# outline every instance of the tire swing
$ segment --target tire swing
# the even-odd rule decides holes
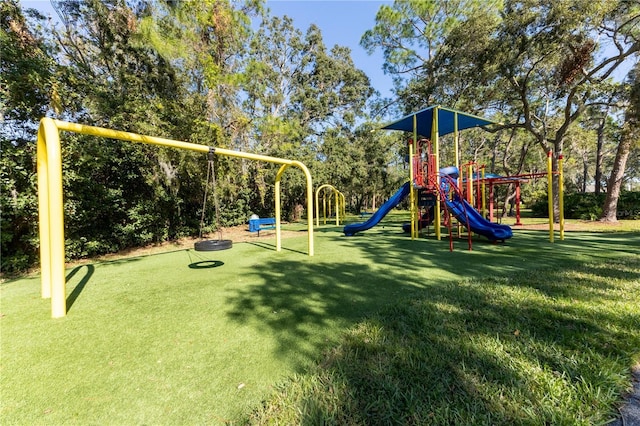
[[[222,233],[220,225],[219,204],[216,192],[216,185],[214,159],[215,148],[211,147],[210,146],[208,156],[207,178],[205,186],[203,205],[200,224],[199,235],[200,241],[194,243],[194,251],[218,251],[232,248],[232,241],[222,239]],[[206,240],[202,240],[205,213],[207,201],[209,182],[210,178],[213,191],[215,214],[215,223],[219,238],[216,240],[212,239]]]

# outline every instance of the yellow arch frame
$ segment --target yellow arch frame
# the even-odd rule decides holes
[[[344,194],[338,190],[331,184],[324,184],[317,188],[315,194],[316,218],[316,226],[320,227],[319,219],[320,215],[319,208],[319,194],[321,190],[327,188],[331,188],[335,196],[336,216],[336,225],[340,226],[339,225],[339,215],[342,214],[343,220],[346,216],[346,202]]]
[[[61,121],[43,117],[40,123],[37,139],[38,207],[39,217],[40,256],[41,270],[41,298],[51,298],[51,314],[53,319],[66,316],[66,291],[64,225],[61,149],[59,132],[63,130],[82,134],[189,150],[208,154],[210,147],[208,146],[97,127]],[[308,241],[308,256],[314,256],[313,223],[313,201],[312,178],[308,168],[302,163],[298,161],[236,151],[219,148],[215,148],[215,154],[268,162],[282,165],[277,174],[275,184],[276,250],[281,252],[280,205],[280,182],[282,175],[287,168],[294,166],[302,170],[306,177],[307,191]]]
[[[336,187],[330,184],[326,183],[324,185],[320,185],[316,191],[316,226],[320,226],[320,204],[318,196],[321,190],[325,188],[331,188],[336,197],[336,225],[340,225],[340,220],[339,216],[342,215],[343,221],[346,216],[346,203],[344,194],[336,189]],[[339,202],[342,201],[342,204]]]

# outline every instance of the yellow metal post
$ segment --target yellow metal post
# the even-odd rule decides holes
[[[320,215],[319,208],[319,194],[320,188],[318,188],[315,193],[315,209],[316,215],[315,213],[316,219],[316,226],[318,227],[320,226],[319,219]]]
[[[440,181],[441,179],[439,173],[440,168],[439,149],[439,127],[438,123],[439,107],[437,106],[433,108],[432,127],[432,135],[431,135],[434,153],[435,163],[436,186],[438,191],[440,190]],[[434,224],[437,241],[441,239],[441,215],[440,210],[441,206],[440,197],[436,197],[435,213],[434,218]]]
[[[275,208],[276,230],[276,250],[277,252],[281,251],[281,197],[280,193],[281,179],[283,173],[288,167],[288,165],[282,165],[279,169],[276,175],[275,184]]]
[[[37,139],[37,167],[38,173],[37,175],[38,181],[39,234],[40,252],[41,276],[41,298],[47,298],[51,297],[51,261],[50,238],[49,204],[48,177],[48,158],[46,150],[44,126],[50,125],[51,120],[47,118],[47,121],[42,121],[39,127]]]
[[[558,158],[558,177],[559,181],[558,185],[559,205],[559,214],[560,240],[564,240],[564,196],[563,191],[564,193],[563,182],[563,156],[561,153]]]
[[[51,298],[52,319],[66,316],[65,259],[62,166],[60,143],[55,121],[49,118],[41,120],[38,136],[37,152],[38,168],[38,185],[45,185],[38,188],[39,203],[45,203],[39,206],[39,222],[41,242],[41,267],[43,271],[41,279],[41,292],[43,298]]]
[[[417,213],[417,198],[414,183],[415,179],[414,162],[414,158],[416,154],[416,147],[418,142],[417,125],[417,117],[414,113],[413,118],[413,138],[412,143],[409,144],[409,159],[410,181],[410,206],[411,228],[411,239],[413,240],[418,237],[418,223],[416,219]]]
[[[275,207],[276,213],[276,251],[281,251],[281,234],[280,207],[281,201],[280,190],[282,175],[290,166],[294,166],[300,168],[305,172],[307,187],[306,193],[307,199],[307,209],[308,235],[308,248],[309,256],[314,256],[313,225],[313,195],[311,175],[305,165],[297,161],[294,160],[289,163],[282,165],[276,175],[275,184],[275,197],[276,203]]]
[[[64,226],[62,182],[62,164],[59,131],[64,130],[88,135],[195,151],[205,153],[209,152],[208,146],[91,126],[43,118],[40,124],[37,143],[39,220],[41,248],[41,267],[43,272],[41,278],[41,290],[43,297],[51,296],[52,317],[56,318],[66,316],[66,285],[64,271],[65,265]],[[281,175],[287,167],[294,166],[301,169],[305,175],[307,186],[308,244],[309,257],[314,255],[313,228],[313,195],[311,174],[305,165],[298,161],[217,148],[215,154],[275,163],[282,165],[276,177],[276,233],[277,249],[280,250],[280,221],[279,192]]]
[[[459,140],[458,117],[458,113],[454,111],[454,140],[455,162],[455,166],[458,171],[460,169],[459,150]]]
[[[333,187],[333,192],[335,196],[336,203],[335,207],[336,215],[336,226],[340,226],[340,197],[338,194],[338,190],[334,188]]]
[[[553,243],[554,241],[554,227],[553,192],[553,182],[552,159],[552,151],[549,151],[547,157],[547,165],[548,197],[548,204],[549,226],[549,241]]]

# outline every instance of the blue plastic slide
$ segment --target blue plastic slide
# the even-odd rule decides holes
[[[406,198],[410,191],[410,183],[407,182],[385,203],[365,222],[346,225],[343,230],[344,234],[347,236],[353,236],[355,233],[367,230],[379,223],[382,218],[390,211]]]
[[[449,210],[458,220],[462,224],[471,230],[471,231],[484,236],[490,240],[495,241],[499,240],[503,241],[513,236],[512,230],[508,225],[496,224],[487,220],[465,200],[454,199],[446,203]],[[467,217],[469,222],[467,226]]]

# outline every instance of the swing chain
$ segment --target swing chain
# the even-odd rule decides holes
[[[200,223],[199,237],[201,240],[204,226],[204,220],[208,195],[209,181],[211,180],[213,191],[215,214],[215,223],[219,236],[219,241],[222,240],[222,233],[220,225],[219,203],[216,191],[216,184],[214,160],[215,148],[213,147],[209,147],[208,155],[207,176],[205,186],[203,204]]]

